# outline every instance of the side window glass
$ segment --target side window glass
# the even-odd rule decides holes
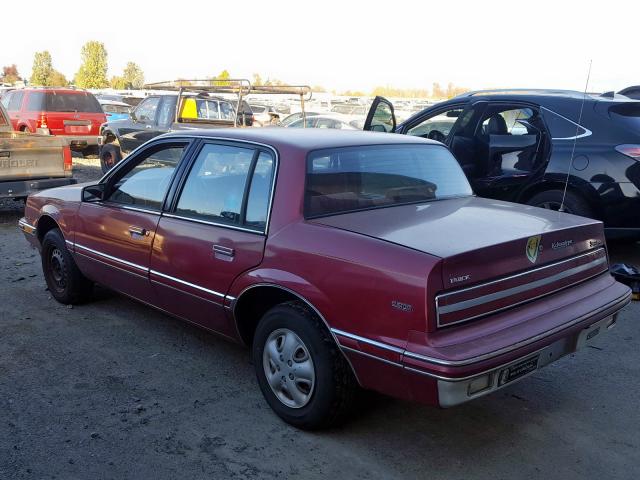
[[[552,138],[557,140],[564,139],[572,139],[576,136],[584,135],[587,131],[582,127],[570,120],[550,110],[543,108],[541,111],[545,122],[550,132]]]
[[[407,134],[431,139],[443,142],[451,131],[456,121],[462,113],[463,109],[459,107],[447,111],[441,112],[424,120],[420,123],[414,126],[407,131]]]
[[[272,155],[265,152],[261,152],[257,160],[252,179],[247,203],[246,218],[246,226],[264,231],[266,224],[274,172],[274,159]]]
[[[241,221],[241,209],[248,175],[255,152],[254,149],[223,145],[206,144],[200,152],[193,165],[182,190],[176,209],[176,214],[188,217],[235,225],[239,225]]]
[[[165,127],[169,127],[173,123],[173,119],[171,113],[172,107],[172,103],[168,98],[164,98],[160,106],[160,110],[158,118],[158,122],[159,126]]]
[[[14,92],[8,92],[2,97],[1,101],[2,105],[9,111],[8,106],[12,97],[14,94]]]
[[[495,113],[483,120],[481,129],[483,135],[497,134],[500,135],[525,135],[529,133],[527,126],[527,122],[534,116],[533,110],[529,108],[523,108],[521,109],[510,109]]]
[[[151,97],[146,99],[141,103],[138,106],[135,111],[135,116],[138,121],[144,123],[153,123],[155,119],[157,109],[160,101],[160,97]]]
[[[21,108],[23,98],[24,94],[23,92],[15,92],[11,99],[9,103],[8,110],[13,111],[19,111]]]
[[[227,120],[233,120],[234,116],[234,110],[231,104],[227,102],[221,102],[219,103],[220,111],[220,115],[222,119]]]
[[[154,210],[160,210],[174,171],[184,151],[185,145],[172,145],[159,148],[146,155],[130,170],[115,182],[112,192],[107,200],[116,203]]]

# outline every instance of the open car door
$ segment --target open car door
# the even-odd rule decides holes
[[[396,128],[396,120],[392,103],[385,98],[380,96],[376,96],[367,115],[363,129],[365,131],[372,131],[394,133]]]

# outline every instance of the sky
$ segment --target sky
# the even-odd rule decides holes
[[[292,84],[321,85],[329,89],[370,91],[376,86],[431,89],[433,81],[445,86],[449,82],[472,89],[491,88],[555,88],[584,90],[590,59],[592,63],[589,91],[609,91],[640,84],[637,31],[628,20],[640,18],[640,1],[491,1],[347,1],[324,0],[320,2],[252,0],[229,2],[191,0],[187,2],[119,0],[50,1],[4,2],[1,9],[3,46],[0,50],[0,66],[16,63],[20,74],[30,76],[34,51],[49,50],[55,68],[71,79],[79,68],[81,45],[90,40],[103,41],[109,56],[109,76],[120,75],[128,60],[141,65],[147,82],[215,76],[226,68],[234,78],[249,78],[257,71],[264,78],[277,78]]]

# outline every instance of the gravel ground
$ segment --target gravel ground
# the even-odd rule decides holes
[[[321,433],[305,433],[289,427],[272,414],[258,389],[246,350],[111,292],[98,289],[93,302],[70,309],[55,303],[45,289],[37,252],[29,248],[15,226],[23,208],[21,202],[0,203],[0,276],[5,286],[0,292],[0,479],[195,479],[346,478],[513,479],[631,479],[640,478],[640,337],[638,302],[625,309],[616,327],[592,347],[563,359],[519,383],[493,395],[447,411],[399,401],[369,393],[363,395],[353,421],[339,429]],[[76,176],[82,181],[101,176],[95,160],[76,159]],[[612,258],[639,263],[638,245],[613,245]]]

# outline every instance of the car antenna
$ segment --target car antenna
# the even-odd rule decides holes
[[[592,59],[589,62],[588,72],[581,104],[579,114],[578,120],[576,124],[576,133],[574,137],[574,141],[571,154],[566,177],[564,187],[562,198],[559,210],[561,212],[565,212],[565,201],[571,169],[573,164],[577,140],[579,132],[581,128],[581,123],[584,105],[588,88],[592,64]]]

